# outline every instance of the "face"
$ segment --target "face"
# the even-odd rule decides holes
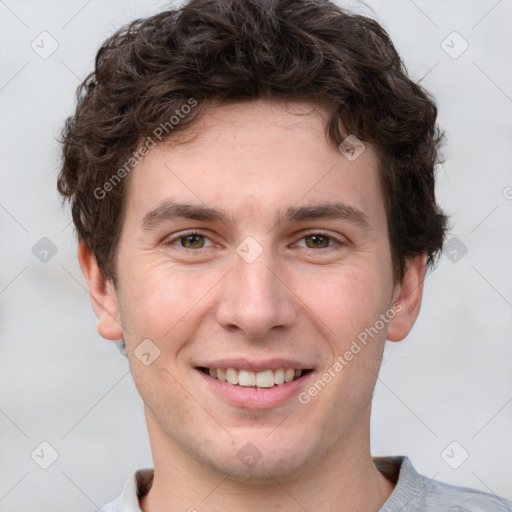
[[[385,340],[401,315],[392,305],[400,296],[400,285],[394,285],[384,203],[379,185],[376,155],[369,145],[353,162],[326,141],[322,113],[305,104],[284,105],[261,100],[213,108],[187,133],[195,135],[183,144],[154,147],[129,176],[127,207],[116,262],[118,285],[112,296],[112,316],[100,320],[100,332],[107,337],[124,337],[134,379],[143,400],[156,464],[164,456],[230,473],[235,478],[255,480],[290,475],[356,449],[367,441],[371,400]],[[107,327],[113,316],[124,328]]]

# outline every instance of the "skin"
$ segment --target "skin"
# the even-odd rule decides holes
[[[117,287],[106,281],[91,252],[81,243],[78,257],[87,282],[101,335],[109,339],[125,338],[133,378],[143,400],[155,466],[154,484],[140,505],[145,512],[166,510],[251,511],[378,511],[395,486],[380,474],[371,458],[369,432],[371,401],[386,338],[394,342],[403,339],[413,326],[420,309],[425,262],[423,255],[409,260],[404,280],[394,283],[384,203],[379,184],[377,157],[369,145],[355,161],[350,161],[325,139],[325,114],[306,103],[286,104],[261,100],[213,107],[187,131],[186,142],[156,146],[129,176],[127,208],[116,260]],[[306,390],[349,348],[353,340],[397,302],[401,310],[308,404],[302,404],[295,396],[274,408],[237,407],[212,390],[195,367],[199,362],[225,357],[243,357],[250,360],[288,357],[308,364],[314,371],[309,375]],[[147,213],[167,201],[185,202],[222,209],[231,217],[229,221],[201,221],[181,218],[171,219],[145,230],[140,224]],[[286,208],[341,201],[366,215],[367,228],[346,219],[312,219],[289,222],[284,219]],[[159,348],[161,354],[148,367],[140,363],[133,351],[146,338]],[[257,241],[263,252],[249,264],[235,250],[249,236]],[[262,457],[252,466],[244,465],[236,454],[248,441],[256,446]],[[207,237],[191,239],[183,238],[187,229]],[[329,238],[315,238],[321,246],[314,245],[311,235],[319,231]]]

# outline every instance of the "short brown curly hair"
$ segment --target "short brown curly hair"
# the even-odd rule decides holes
[[[62,134],[63,164],[58,180],[58,191],[72,204],[72,214],[78,237],[92,250],[104,275],[115,284],[115,259],[123,218],[127,174],[136,163],[150,137],[167,125],[165,137],[170,139],[175,131],[184,130],[200,116],[207,104],[243,101],[259,97],[313,102],[327,111],[326,135],[328,142],[338,145],[349,133],[373,146],[379,158],[381,182],[386,210],[395,282],[402,280],[408,258],[426,253],[428,266],[432,264],[442,247],[447,227],[447,218],[436,204],[434,170],[443,136],[436,124],[437,109],[434,101],[423,88],[409,79],[402,61],[385,30],[374,20],[345,10],[326,0],[193,0],[185,5],[127,25],[105,41],[97,53],[94,70],[77,89],[77,111],[67,120]],[[177,124],[169,120],[184,112]]]

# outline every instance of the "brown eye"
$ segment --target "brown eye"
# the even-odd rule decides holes
[[[306,246],[310,248],[325,248],[329,247],[330,239],[328,236],[320,234],[312,234],[303,238],[306,242]]]
[[[205,235],[200,232],[192,231],[177,233],[174,237],[165,241],[164,244],[168,249],[177,250],[183,249],[190,253],[195,252],[201,253],[200,249],[209,249],[215,247],[215,243],[206,235]]]
[[[179,238],[180,245],[185,248],[192,249],[196,249],[204,247],[205,239],[203,235],[196,234],[192,234],[184,237]]]

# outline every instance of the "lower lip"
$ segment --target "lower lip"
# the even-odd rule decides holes
[[[253,409],[266,409],[278,406],[297,396],[301,390],[305,387],[314,372],[310,372],[303,376],[295,380],[268,388],[244,387],[245,386],[234,385],[213,378],[201,371],[196,369],[205,382],[216,394],[221,396],[225,400],[238,407]]]

